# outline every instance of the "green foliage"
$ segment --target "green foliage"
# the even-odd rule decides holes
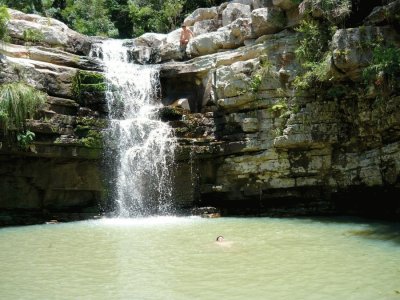
[[[263,80],[263,78],[262,74],[258,73],[255,73],[251,78],[251,80],[249,85],[250,91],[252,91],[254,93],[258,92]]]
[[[10,17],[6,6],[0,6],[0,40],[3,40],[7,38],[7,29],[6,25]]]
[[[129,5],[129,11],[133,26],[133,32],[134,36],[139,36],[146,32],[163,32],[165,33],[176,28],[180,20],[183,7],[185,0],[166,0],[161,2],[157,1],[155,2],[150,1],[143,5],[138,1],[131,2]]]
[[[105,4],[106,4],[105,0],[67,0],[67,5],[61,14],[68,24],[74,29],[81,33],[91,36],[104,36],[113,37],[117,36],[117,31],[110,19],[110,13]]]
[[[179,26],[178,22],[179,22],[183,7],[186,1],[184,0],[165,0],[167,1],[163,1],[162,13],[162,17],[163,29],[166,31],[174,30],[175,28]]]
[[[224,0],[186,0],[183,9],[183,11],[185,15],[191,13],[196,9],[202,7],[207,7],[218,6],[224,2],[227,2]]]
[[[217,6],[224,2],[223,0],[151,0],[17,0],[0,0],[0,5],[5,5],[11,8],[20,10],[26,13],[34,13],[49,17],[55,18],[65,23],[70,27],[79,32],[85,34],[90,35],[126,38],[140,35],[146,32],[167,32],[176,28],[188,14],[200,7],[206,7]]]
[[[287,104],[284,102],[279,102],[275,104],[271,107],[271,111],[274,112],[276,112],[284,110],[288,109],[287,108]]]
[[[259,90],[263,81],[265,78],[270,72],[272,65],[267,55],[262,55],[260,58],[260,64],[258,69],[252,74],[249,85],[249,90],[253,93],[257,93]]]
[[[86,133],[85,137],[81,138],[80,141],[82,145],[88,148],[101,148],[103,143],[103,138],[102,133],[96,130],[88,130],[87,135]]]
[[[103,119],[88,117],[78,117],[76,120],[76,127],[74,131],[79,138],[80,144],[88,148],[101,148],[103,143],[103,138],[102,129],[108,127],[107,120]]]
[[[164,121],[168,121],[181,120],[183,115],[183,110],[175,107],[165,106],[160,109],[158,113],[161,120]]]
[[[299,9],[304,13],[309,13],[312,11],[318,11],[322,16],[326,20],[332,24],[338,24],[343,21],[349,16],[351,12],[352,4],[351,0],[305,0]]]
[[[31,43],[35,43],[40,42],[44,40],[44,35],[40,30],[32,28],[28,28],[23,31],[23,38],[25,42]]]
[[[400,77],[400,48],[393,45],[386,46],[383,41],[379,41],[373,46],[372,53],[372,60],[370,65],[364,70],[363,75],[366,83],[373,83],[377,86],[383,89],[396,89],[400,87],[400,83],[398,81]]]
[[[298,47],[295,51],[296,55],[305,71],[305,73],[296,77],[294,83],[295,87],[299,89],[307,89],[313,87],[316,83],[328,80],[329,78],[329,70],[331,57],[329,53],[329,42],[336,28],[316,20],[311,19],[309,20],[303,20],[296,30],[301,34]]]
[[[6,132],[10,129],[19,131],[23,131],[26,126],[26,119],[31,118],[34,116],[38,109],[42,107],[47,99],[46,95],[32,87],[20,82],[16,83],[6,84],[0,86],[0,123],[2,126],[4,131]]]
[[[133,33],[136,37],[141,35],[147,32],[157,32],[157,27],[160,27],[160,23],[159,16],[158,12],[153,9],[151,5],[142,6],[142,7],[132,2],[129,6],[129,14],[133,24]]]
[[[0,5],[4,5],[14,9],[22,11],[26,13],[39,13],[43,11],[42,0],[0,0]]]
[[[327,97],[335,99],[341,98],[348,94],[350,92],[348,87],[344,85],[340,84],[335,84],[327,90]]]
[[[82,99],[86,93],[104,93],[107,87],[105,80],[104,75],[100,74],[101,73],[80,70],[79,69],[73,79],[72,88],[74,96],[78,100],[82,100]]]
[[[311,19],[301,21],[300,25],[296,29],[297,32],[301,33],[301,37],[299,41],[299,45],[295,51],[297,57],[303,65],[310,62],[314,63],[320,61],[329,47],[329,42],[333,33],[335,29],[327,26],[327,25],[316,20]]]
[[[21,133],[17,135],[17,140],[19,145],[22,149],[27,150],[31,144],[35,137],[35,133],[28,130],[27,129],[25,133]]]
[[[111,21],[117,29],[119,38],[129,38],[133,36],[133,24],[131,19],[129,15],[129,5],[128,0],[106,0],[106,5],[109,10],[110,16]]]
[[[305,90],[314,87],[318,83],[324,82],[330,79],[330,63],[331,57],[328,52],[324,58],[317,62],[308,62],[302,66],[305,66],[306,70],[302,75],[296,77],[294,81],[294,85],[296,88]]]

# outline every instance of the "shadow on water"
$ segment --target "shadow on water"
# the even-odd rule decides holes
[[[386,241],[392,242],[400,246],[400,222],[392,221],[384,221],[369,219],[358,217],[345,217],[305,217],[299,219],[305,220],[309,220],[315,222],[327,223],[344,224],[349,224],[364,225],[365,228],[350,230],[346,232],[347,235],[352,236],[364,238],[373,240]]]

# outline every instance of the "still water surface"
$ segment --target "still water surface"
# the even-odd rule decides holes
[[[335,219],[220,218],[216,219],[205,219],[194,217],[155,217],[132,219],[107,219],[60,224],[5,228],[0,230],[0,299],[238,299],[372,299],[400,299],[400,224],[374,223],[364,220]],[[214,239],[219,235],[223,235],[227,242],[223,244],[217,244]]]

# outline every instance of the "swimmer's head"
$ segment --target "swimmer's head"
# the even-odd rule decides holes
[[[218,236],[216,239],[217,242],[222,242],[224,239],[224,237],[222,236]]]

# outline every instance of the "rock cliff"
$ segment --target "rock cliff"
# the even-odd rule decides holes
[[[307,42],[305,33],[296,29],[306,20],[318,20],[322,25],[323,16],[317,1],[303,1],[299,6],[292,1],[276,1],[261,3],[254,1],[234,1],[217,8],[199,9],[184,21],[195,29],[212,25],[213,32],[200,33],[188,44],[187,54],[194,59],[183,62],[165,62],[162,66],[161,76],[164,103],[171,106],[187,101],[191,114],[181,107],[182,120],[170,122],[175,127],[180,143],[177,181],[185,187],[176,193],[200,206],[214,206],[226,213],[271,215],[332,214],[342,213],[397,217],[399,213],[400,102],[398,85],[389,83],[390,71],[384,70],[385,83],[380,82],[378,73],[372,83],[367,73],[384,61],[380,54],[390,56],[389,52],[399,53],[400,33],[396,18],[399,14],[400,1],[392,1],[385,6],[368,7],[346,21],[353,27],[333,27],[334,32],[328,36],[326,56],[315,69],[307,69],[298,57],[299,44]],[[310,79],[307,74],[315,77],[305,89],[300,83]],[[391,63],[399,76],[399,62],[395,58]]]
[[[104,82],[101,65],[88,57],[92,40],[71,30],[64,24],[56,20],[9,10],[11,18],[8,24],[9,43],[1,42],[0,49],[0,84],[23,82],[45,93],[47,98],[46,104],[35,118],[27,120],[26,129],[35,134],[35,139],[28,148],[22,146],[15,137],[21,133],[11,130],[6,134],[1,130],[0,139],[0,224],[28,224],[50,219],[77,219],[86,218],[90,215],[98,214],[104,198],[104,190],[101,169],[102,147],[101,130],[107,126],[105,116]]]
[[[393,69],[385,69],[382,58],[398,52],[400,41],[398,22],[400,1],[388,1],[386,5],[373,1],[362,8],[354,4],[345,22],[337,10],[327,15],[321,1],[263,0],[235,0],[217,7],[197,9],[183,21],[196,34],[183,52],[179,47],[179,29],[167,34],[148,33],[128,42],[132,59],[140,63],[160,64],[161,100],[165,107],[160,113],[163,119],[174,127],[179,144],[174,175],[176,207],[183,210],[195,207],[214,206],[226,214],[284,215],[357,214],[397,218],[400,214],[400,112],[399,85],[392,79],[399,75],[399,61],[391,61]],[[75,33],[57,21],[12,11],[9,26],[11,42],[3,44],[0,50],[1,56],[0,84],[23,80],[48,94],[47,106],[36,119],[28,122],[30,130],[36,133],[34,152],[21,149],[1,135],[0,202],[3,224],[14,214],[22,224],[24,215],[50,218],[74,213],[85,218],[84,212],[98,213],[106,200],[101,169],[101,130],[107,126],[102,69],[98,62],[87,57],[94,39]],[[299,30],[304,22],[330,25],[326,35],[326,48],[322,59],[310,67],[301,58],[299,47],[309,42],[306,32]],[[26,29],[38,30],[43,34],[39,40],[27,39]],[[324,42],[317,40],[315,51]]]

